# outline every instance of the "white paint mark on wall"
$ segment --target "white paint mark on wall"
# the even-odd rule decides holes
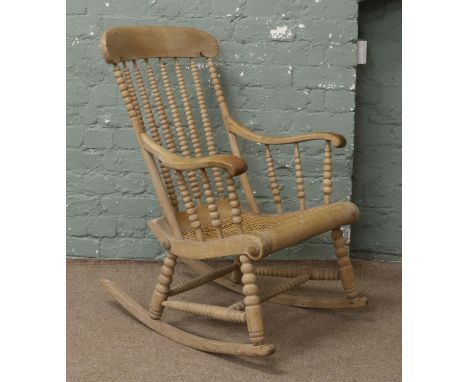
[[[72,43],[72,46],[74,46],[80,43],[80,40],[77,38],[75,38]]]
[[[293,38],[293,34],[291,30],[285,25],[281,26],[278,26],[274,29],[270,29],[270,35],[271,39],[276,40],[289,40]]]
[[[109,7],[110,5],[109,1],[108,3],[107,1],[105,4],[106,7]]]
[[[292,73],[292,69],[293,69],[291,65],[289,65],[288,68],[288,74],[291,75]]]
[[[330,82],[327,83],[321,84],[318,84],[318,87],[324,89],[333,89],[340,88],[343,86],[339,86],[334,83]]]
[[[106,124],[110,123],[110,114],[106,114],[104,117],[104,121]]]
[[[304,29],[305,27],[305,25],[301,23],[302,24],[296,25],[299,27],[297,28]]]
[[[239,77],[243,77],[244,76],[244,72],[242,70],[239,75],[241,76]]]

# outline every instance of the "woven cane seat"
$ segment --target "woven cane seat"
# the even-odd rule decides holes
[[[242,213],[242,226],[244,234],[252,234],[268,232],[273,233],[276,237],[293,236],[299,240],[304,240],[311,236],[336,228],[337,218],[341,225],[350,224],[358,218],[359,214],[358,208],[352,202],[336,202],[328,205],[324,205],[303,210],[281,214],[260,214],[256,215],[247,211]],[[224,238],[238,234],[238,232],[232,221],[232,217],[228,217],[223,218],[221,227]],[[207,240],[218,238],[216,230],[210,225],[202,226],[203,237]],[[194,230],[187,230],[183,232],[184,239],[196,240],[197,236]],[[320,222],[319,233],[317,233],[317,218]],[[298,237],[297,233],[299,230],[302,234]]]

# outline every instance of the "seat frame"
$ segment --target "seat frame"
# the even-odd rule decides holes
[[[360,308],[367,305],[367,299],[360,296],[341,226],[352,223],[358,218],[359,210],[350,202],[331,203],[332,183],[332,147],[345,147],[346,141],[339,133],[315,132],[286,137],[257,134],[234,120],[229,113],[214,61],[218,51],[217,41],[207,33],[193,28],[152,26],[131,26],[110,29],[102,34],[101,49],[106,62],[113,65],[113,70],[154,188],[160,203],[163,216],[149,221],[149,228],[167,251],[148,309],[144,308],[108,279],[101,280],[102,286],[131,314],[149,328],[181,344],[206,352],[245,356],[268,356],[276,350],[273,344],[264,344],[264,322],[260,305],[265,301],[304,308]],[[262,217],[246,173],[247,166],[241,155],[238,137],[264,145],[269,184],[277,214],[271,218],[284,216],[284,212],[272,152],[270,145],[293,145],[296,189],[300,210],[307,212],[299,143],[318,140],[325,141],[323,176],[323,207],[318,207],[305,219],[290,223],[291,232],[288,236],[273,228],[251,232],[244,232],[242,220],[246,213]],[[254,265],[257,261],[282,248],[297,244],[305,239],[330,230],[337,259],[337,268],[323,267]],[[161,319],[165,308],[215,319],[246,324],[251,343],[234,343],[204,338],[179,329]],[[197,65],[196,59],[206,60],[210,80],[228,137],[232,155],[218,155]],[[213,281],[245,297],[241,300],[226,307],[174,300],[169,298]],[[333,298],[320,298],[287,294],[288,290],[304,284],[310,280],[341,281],[345,296]],[[208,153],[204,155],[180,61],[188,58],[198,104]],[[201,275],[172,288],[173,276],[178,258]],[[173,60],[176,77],[190,139],[189,143],[167,68],[167,60]],[[257,277],[287,278],[286,280],[261,293],[257,285]],[[214,267],[201,260],[233,256],[233,261],[221,267]],[[241,207],[235,180],[238,178],[249,207]],[[224,230],[226,218],[235,227],[236,233],[226,237]],[[208,226],[216,232],[217,238],[206,238],[203,229]],[[149,59],[159,59],[159,72],[156,76]],[[138,64],[144,62],[146,77]],[[166,112],[167,104],[172,116],[171,120]],[[188,230],[195,238],[187,239]],[[164,98],[159,83],[164,90]]]

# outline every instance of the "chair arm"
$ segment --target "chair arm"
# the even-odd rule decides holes
[[[247,171],[247,163],[242,159],[238,157],[230,155],[217,155],[201,157],[183,157],[177,154],[174,154],[153,141],[147,134],[143,132],[140,135],[144,149],[156,156],[164,166],[176,170],[192,170],[215,167],[224,169],[232,176],[237,176]]]
[[[291,136],[271,136],[259,134],[252,131],[239,123],[229,116],[225,120],[228,130],[233,133],[247,140],[263,144],[276,144],[274,145],[288,144],[314,140],[326,140],[331,142],[337,148],[343,147],[346,145],[346,141],[344,137],[338,133],[326,132],[315,132]]]

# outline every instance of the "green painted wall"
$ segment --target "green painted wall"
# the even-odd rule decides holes
[[[342,133],[349,143],[345,150],[336,150],[334,191],[336,199],[349,199],[351,195],[351,178],[353,157],[355,89],[355,43],[357,36],[357,2],[353,0],[239,0],[153,0],[110,0],[104,1],[69,0],[67,6],[67,255],[71,257],[124,258],[151,259],[159,258],[163,252],[146,227],[146,220],[161,214],[152,190],[110,67],[100,57],[99,35],[111,26],[141,24],[180,25],[197,27],[213,34],[220,41],[219,69],[227,100],[235,117],[254,130],[275,134],[292,134],[306,131],[331,130]],[[303,165],[309,206],[320,204],[323,145],[313,143],[304,146]],[[272,209],[260,145],[244,145],[254,189],[264,207]],[[278,174],[283,185],[282,194],[289,206],[295,205],[292,147],[277,151]],[[330,257],[332,252],[328,235],[312,240],[278,255],[283,258]],[[222,147],[227,147],[224,129],[219,125],[216,137]]]
[[[401,35],[402,15],[401,0],[369,0],[359,3],[359,38],[368,40],[368,61],[366,65],[359,65],[357,71],[355,141],[355,155],[353,177],[353,201],[361,208],[361,218],[352,228],[352,249],[355,256],[370,259],[380,259],[397,260],[401,259],[401,131]]]

